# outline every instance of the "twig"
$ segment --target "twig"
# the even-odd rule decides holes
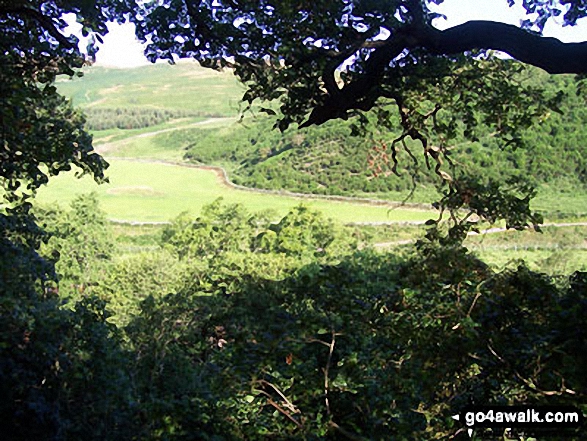
[[[330,347],[331,343],[325,342],[322,340],[317,339],[313,338],[310,338],[306,340],[309,343],[318,343],[324,345],[328,347]]]
[[[286,396],[282,393],[278,387],[271,383],[265,380],[262,379],[257,381],[258,383],[262,385],[271,387],[281,398],[286,404],[286,407],[292,411],[294,413],[301,413],[299,409],[297,409],[295,405],[288,400]]]
[[[572,395],[576,395],[576,392],[568,388],[564,387],[564,380],[563,383],[562,390],[558,391],[546,391],[541,389],[537,387],[530,381],[525,378],[506,360],[498,354],[492,347],[488,342],[487,346],[491,353],[501,362],[511,369],[517,378],[521,381],[530,389],[536,392],[546,396],[560,396],[566,394]]]
[[[332,418],[329,400],[329,371],[335,344],[335,340],[336,334],[333,329],[331,332],[332,337],[331,342],[329,345],[329,352],[328,356],[327,363],[324,370],[324,383],[325,403],[328,416]]]
[[[354,434],[343,428],[331,420],[328,425],[349,439],[353,441],[365,441],[366,439],[358,435]]]
[[[268,404],[272,406],[277,410],[284,415],[291,421],[299,428],[303,428],[303,425],[298,421],[288,412],[284,409],[278,404],[276,402],[269,398],[267,401]]]
[[[473,309],[476,304],[477,301],[480,297],[482,295],[480,291],[479,290],[476,294],[476,295],[473,300],[467,313],[467,317],[470,317]]]

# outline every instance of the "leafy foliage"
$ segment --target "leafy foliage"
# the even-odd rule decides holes
[[[202,216],[194,220],[185,213],[177,217],[170,226],[163,228],[161,243],[175,252],[179,258],[209,258],[228,253],[276,253],[299,258],[312,256],[329,255],[335,256],[339,253],[347,253],[353,247],[357,246],[358,240],[350,236],[343,238],[341,232],[331,220],[325,219],[321,213],[301,205],[294,208],[277,223],[271,223],[267,214],[251,215],[239,204],[222,205],[222,198],[203,208]]]
[[[566,1],[547,2],[535,1],[523,2],[529,18],[524,29],[481,22],[469,23],[446,32],[437,31],[434,21],[440,16],[431,9],[443,1],[413,0],[397,0],[389,2],[347,2],[326,0],[313,3],[293,4],[289,2],[194,2],[165,4],[145,3],[131,16],[137,27],[137,34],[145,43],[152,35],[145,54],[153,61],[157,59],[194,58],[203,66],[219,69],[230,65],[247,88],[243,100],[251,104],[255,101],[278,102],[281,117],[276,125],[283,129],[292,123],[320,124],[332,119],[347,118],[378,107],[381,98],[397,105],[395,114],[401,121],[405,136],[421,141],[427,155],[426,133],[434,128],[449,136],[454,127],[438,125],[433,116],[441,109],[468,112],[467,107],[483,109],[489,119],[496,123],[498,135],[511,139],[512,130],[548,102],[539,91],[513,81],[509,74],[520,68],[514,63],[504,62],[492,56],[490,49],[506,51],[523,62],[549,69],[554,61],[564,64],[564,57],[557,57],[556,49],[565,50],[566,46],[544,46],[539,36],[526,31],[535,25],[540,31],[545,23],[565,9]],[[576,19],[585,15],[585,9],[573,5],[565,16],[566,24],[575,24]],[[436,112],[423,112],[419,103],[429,100],[436,104]],[[489,93],[480,93],[479,86],[485,78],[492,83]],[[162,32],[159,25],[170,22],[179,24]],[[574,66],[568,72],[579,73],[585,66]],[[503,39],[483,37],[492,34],[504,34]],[[276,113],[272,108],[266,108],[267,113]],[[504,104],[498,111],[495,103]],[[463,119],[467,126],[474,121]],[[339,76],[336,70],[344,64]],[[526,109],[520,100],[531,106]]]
[[[361,250],[349,230],[339,230],[305,206],[296,208],[275,225],[250,215],[239,205],[211,204],[200,219],[178,218],[162,235],[163,250],[151,259],[139,256],[135,265],[110,259],[112,247],[106,222],[93,197],[76,199],[70,213],[44,211],[53,239],[37,227],[29,202],[22,202],[16,182],[25,181],[30,192],[46,181],[42,163],[53,175],[74,164],[102,179],[104,162],[92,152],[80,118],[65,108],[50,84],[57,73],[70,73],[81,64],[75,39],[62,36],[64,12],[76,12],[86,32],[105,33],[107,18],[122,18],[133,4],[105,1],[97,2],[26,2],[16,7],[0,4],[0,22],[4,35],[0,66],[8,97],[2,113],[10,124],[3,133],[5,202],[0,213],[0,290],[0,429],[5,439],[123,439],[379,439],[416,440],[468,437],[449,417],[466,404],[573,404],[585,411],[586,379],[583,370],[587,351],[584,327],[587,276],[578,272],[560,281],[521,267],[501,273],[494,273],[460,245],[468,226],[457,222],[446,236],[434,224],[415,251],[400,255]],[[195,9],[192,2],[142,3],[135,16],[141,37],[154,34],[150,50],[153,57],[187,51],[217,67],[215,56],[235,55],[238,73],[250,86],[247,100],[280,98],[285,123],[299,120],[314,105],[313,121],[324,122],[333,88],[323,70],[333,71],[328,50],[357,54],[356,64],[342,80],[346,88],[374,73],[380,51],[371,54],[368,48],[383,22],[402,31],[433,17],[425,2],[316,2],[300,5],[289,2],[229,2],[216,1]],[[457,128],[435,106],[426,114],[414,105],[429,106],[433,87],[452,81],[451,74],[473,72],[475,62],[462,55],[428,53],[419,46],[399,60],[383,58],[383,75],[398,81],[337,109],[336,117],[347,117],[347,110],[369,110],[380,95],[398,103],[403,134],[421,142],[428,159],[440,160],[423,135],[430,120],[446,136],[476,126],[474,121]],[[504,64],[491,59],[485,74],[494,76],[496,96],[480,94],[474,98],[488,108],[487,117],[506,139],[515,140],[515,129],[526,124],[528,114],[515,105],[516,91],[524,91],[537,107],[528,109],[532,118],[556,103],[520,84],[513,88],[495,74]],[[489,200],[501,183],[445,179],[462,187],[455,195],[449,190],[443,204],[456,210],[466,203],[480,217],[509,216],[514,228],[534,218],[526,211],[528,198]],[[42,255],[64,256],[56,268],[61,284],[89,279],[89,287],[64,305],[52,266]],[[527,1],[526,10],[538,13],[538,28],[566,2]],[[586,12],[573,3],[564,17],[570,24]],[[266,69],[275,59],[265,48],[281,54],[285,69]],[[509,107],[503,120],[494,120],[501,98]],[[192,26],[161,26],[181,19],[189,20]],[[144,274],[164,265],[154,279]],[[106,300],[121,316],[112,318]],[[441,97],[441,103],[454,102],[452,94]],[[49,129],[51,143],[39,135]],[[407,94],[393,96],[401,85]],[[363,33],[359,48],[352,42]],[[529,186],[514,188],[531,194]]]
[[[11,440],[40,439],[64,439],[68,437],[95,439],[110,439],[112,430],[118,427],[119,436],[130,438],[132,432],[127,432],[130,403],[130,382],[124,368],[128,360],[120,346],[120,334],[111,324],[107,323],[108,313],[104,311],[104,303],[89,299],[79,302],[72,311],[59,308],[59,300],[53,296],[30,298],[10,305],[7,297],[2,297],[2,322],[0,376],[0,387],[2,391],[1,407],[4,417],[1,424],[3,436]]]
[[[39,246],[49,238],[38,226],[26,199],[51,176],[77,165],[83,172],[92,173],[98,181],[104,179],[105,160],[92,153],[91,138],[83,129],[84,120],[51,85],[58,73],[74,74],[72,68],[81,67],[82,61],[72,43],[60,36],[52,19],[25,5],[20,8],[3,3],[0,7],[0,26],[2,33],[0,56],[1,136],[0,142],[2,199],[0,206],[0,328],[0,379],[2,419],[0,431],[9,439],[55,439],[67,427],[74,427],[73,431],[80,431],[84,427],[92,427],[92,434],[85,430],[88,438],[100,435],[107,421],[114,421],[123,414],[125,395],[114,373],[118,368],[114,340],[108,340],[111,332],[100,317],[100,307],[89,302],[78,305],[77,313],[61,310],[50,281],[55,278],[52,265],[38,255]],[[92,414],[90,404],[119,401],[120,414]],[[60,9],[48,7],[47,12],[63,27]],[[99,359],[93,355],[98,351],[104,354]],[[84,408],[69,407],[74,402]],[[103,410],[108,406],[98,405]]]
[[[441,200],[435,205],[442,210],[449,210],[453,219],[457,217],[456,213],[460,210],[470,210],[465,219],[475,214],[477,220],[487,221],[492,224],[501,219],[505,220],[507,228],[522,230],[530,225],[537,229],[543,220],[541,215],[530,211],[530,199],[535,195],[536,191],[532,186],[525,182],[511,179],[503,183],[497,182],[492,180],[485,184],[478,179],[470,177],[465,177],[455,181],[452,181]],[[506,192],[501,189],[503,185],[509,187]]]
[[[456,388],[451,381],[465,389],[451,403],[469,400],[472,389],[478,402],[545,402],[541,387],[564,387],[576,393],[585,390],[572,366],[582,366],[581,327],[574,324],[583,316],[581,274],[576,274],[568,288],[558,288],[546,278],[524,270],[496,277],[457,246],[437,248],[432,242],[423,255],[404,266],[402,257],[350,256],[339,266],[311,263],[305,267],[295,253],[286,261],[273,254],[244,254],[226,249],[205,267],[180,269],[174,259],[160,257],[135,259],[113,265],[104,280],[88,290],[105,297],[119,315],[128,314],[120,323],[130,322],[123,345],[100,304],[85,301],[73,310],[57,310],[55,298],[27,298],[26,303],[3,297],[2,380],[6,393],[2,406],[11,423],[8,440],[54,435],[106,439],[129,439],[138,433],[144,438],[183,438],[195,433],[220,439],[253,438],[288,434],[293,438],[328,438],[353,433],[384,440],[392,430],[397,439],[427,439],[429,434],[451,433],[449,415],[454,410],[439,398]],[[496,317],[515,317],[501,326],[508,334],[492,333],[493,344],[485,351],[490,364],[448,358],[436,359],[437,354],[462,354],[472,346],[484,348],[467,334],[465,346],[453,346],[455,339],[443,339],[440,351],[438,336],[456,331],[445,324],[454,312],[453,293],[459,305],[476,304],[503,291],[498,310],[489,308],[487,322],[494,330]],[[91,227],[100,214],[85,214],[96,208],[92,200],[77,202],[69,221]],[[541,368],[538,380],[532,377],[535,360],[557,360],[541,352],[552,348],[565,353],[565,365]],[[218,202],[207,211],[210,225],[243,211],[236,207],[222,207]],[[327,409],[321,372],[328,363],[328,345],[333,343]],[[84,230],[67,228],[72,233],[59,238],[76,244]],[[390,372],[389,361],[401,355],[406,368]],[[536,299],[551,299],[527,306],[523,306],[528,292]],[[185,287],[168,277],[175,273],[186,275]],[[520,336],[518,328],[537,314],[546,319],[531,320]],[[423,403],[427,418],[410,410]],[[283,220],[280,226],[292,228],[295,222]],[[542,334],[533,334],[545,323],[549,324]],[[506,341],[508,353],[496,350]],[[29,385],[40,377],[43,387]],[[239,244],[239,240],[223,239],[223,243]],[[163,278],[150,276],[165,269]],[[544,316],[556,304],[554,315]],[[357,405],[372,413],[357,412]],[[437,384],[446,375],[453,379]],[[455,321],[465,315],[462,308]],[[337,325],[335,334],[327,326]],[[290,218],[298,219],[303,209]],[[503,304],[515,292],[517,297]]]
[[[107,29],[105,23],[121,5],[109,1],[85,2],[26,1],[0,4],[0,125],[0,184],[3,190],[0,206],[0,406],[3,415],[0,430],[7,439],[63,439],[66,433],[74,438],[103,439],[111,428],[126,420],[129,401],[128,380],[121,371],[125,361],[117,330],[106,322],[107,314],[102,303],[87,299],[73,306],[73,310],[62,309],[56,292],[54,267],[39,252],[42,244],[47,242],[49,236],[37,224],[27,199],[52,176],[77,166],[81,174],[89,173],[99,182],[104,182],[107,163],[92,150],[91,137],[84,129],[85,120],[56,90],[53,84],[58,74],[72,75],[85,61],[77,47],[77,38],[64,36],[61,31],[67,26],[61,15],[73,11],[84,24],[84,33],[93,30],[104,33]],[[109,412],[115,402],[119,411]]]
[[[196,129],[167,134],[166,142],[176,144],[187,150],[186,156],[194,162],[223,165],[231,171],[231,178],[238,184],[261,188],[282,189],[323,194],[353,195],[412,189],[413,185],[433,187],[438,184],[438,176],[421,161],[414,162],[414,144],[407,141],[405,147],[394,145],[393,140],[401,130],[397,126],[389,133],[378,128],[376,121],[371,122],[369,134],[363,137],[352,136],[343,122],[331,122],[322,126],[276,133],[270,130],[270,120],[259,118],[245,125],[219,131]],[[450,163],[445,162],[440,170],[457,179],[469,176],[482,176],[485,181],[519,180],[524,179],[536,185],[549,184],[555,187],[583,188],[586,184],[585,159],[581,152],[585,130],[584,98],[576,94],[571,78],[544,78],[536,71],[524,73],[523,81],[554,96],[562,89],[561,113],[553,112],[542,118],[540,125],[521,131],[515,143],[505,147],[495,136],[491,128],[480,121],[482,112],[471,107],[469,117],[475,120],[474,141],[467,140],[474,132],[465,134],[466,129],[457,122],[463,115],[444,113],[445,123],[454,126],[454,138],[448,144],[433,133],[429,134],[431,140],[451,146],[447,152]]]
[[[205,207],[200,218],[193,220],[185,213],[176,218],[172,225],[164,229],[162,236],[162,242],[171,246],[181,258],[188,256],[195,257],[205,257],[229,251],[240,252],[250,251],[252,246],[252,233],[258,228],[257,223],[261,221],[247,212],[241,205],[234,204],[226,206],[221,205],[221,199],[217,199],[215,202]]]
[[[460,235],[450,241],[433,227],[416,250],[393,254],[358,251],[350,230],[340,231],[306,207],[297,207],[275,225],[249,214],[240,206],[216,202],[198,220],[181,216],[162,232],[161,249],[122,259],[102,260],[97,253],[87,253],[88,264],[102,268],[85,290],[72,296],[67,308],[60,307],[52,284],[39,296],[33,279],[28,300],[3,297],[0,384],[5,393],[0,404],[12,424],[9,439],[86,437],[92,439],[192,439],[264,439],[268,437],[295,439],[430,439],[461,435],[450,416],[467,404],[582,404],[587,388],[582,370],[586,351],[582,323],[586,301],[582,272],[560,282],[522,267],[496,274],[460,245]],[[39,212],[52,222],[54,236],[47,245],[71,250],[87,232],[73,225],[100,226],[100,212],[89,215],[96,207],[93,197],[76,200],[69,213]],[[61,277],[59,293],[76,274]]]
[[[0,72],[2,119],[1,149],[2,163],[0,179],[6,201],[15,202],[18,197],[16,190],[23,185],[29,195],[52,176],[76,166],[84,173],[91,173],[98,182],[105,180],[103,172],[107,165],[101,157],[93,152],[91,137],[83,128],[85,120],[57,91],[53,84],[59,74],[75,75],[75,69],[81,68],[85,61],[77,46],[78,39],[72,36],[66,37],[60,32],[67,26],[61,15],[70,12],[75,13],[84,24],[84,34],[93,31],[104,34],[107,30],[105,22],[116,17],[122,10],[122,3],[105,0],[79,6],[76,2],[33,1],[16,5],[0,4],[0,27],[2,31]],[[95,49],[91,43],[89,49],[91,54]]]
[[[41,247],[42,254],[48,259],[56,263],[55,268],[59,278],[63,280],[62,287],[64,297],[69,297],[76,291],[82,292],[95,281],[98,274],[103,270],[105,263],[111,259],[113,254],[113,244],[110,233],[110,226],[103,211],[99,209],[96,194],[92,193],[84,196],[79,196],[71,202],[71,210],[65,212],[57,207],[46,208],[37,210],[37,215],[43,222],[46,233],[50,237],[46,244]]]
[[[23,187],[22,193],[29,196],[40,186],[47,183],[49,177],[70,169],[76,165],[85,173],[92,173],[99,182],[104,180],[103,170],[108,166],[103,159],[92,151],[91,138],[83,129],[85,120],[64,98],[58,95],[55,88],[50,84],[40,88],[35,77],[26,79],[18,69],[1,73],[1,104],[3,109],[2,154],[3,159],[0,177],[4,198],[8,202],[16,202],[19,197],[18,190]]]
[[[579,403],[577,397],[585,392],[584,378],[576,367],[582,355],[580,335],[562,333],[570,316],[557,305],[577,302],[576,285],[559,288],[551,280],[522,268],[510,273],[494,274],[465,252],[453,253],[434,247],[402,264],[402,258],[365,253],[347,257],[338,265],[309,265],[298,269],[282,280],[274,281],[244,272],[227,273],[218,265],[213,274],[225,274],[220,282],[205,276],[198,283],[174,295],[144,302],[142,312],[128,329],[133,339],[150,329],[159,329],[156,339],[141,339],[141,369],[152,374],[147,380],[150,396],[164,396],[170,403],[173,391],[179,396],[178,411],[163,412],[159,404],[149,420],[156,429],[181,437],[196,430],[226,439],[259,439],[269,437],[300,439],[338,439],[345,437],[360,439],[426,439],[447,437],[457,432],[449,416],[457,409],[471,402],[499,404],[523,403]],[[186,402],[196,403],[203,412],[197,417],[184,411]],[[178,372],[190,379],[180,391],[173,381]],[[566,362],[548,355],[560,349],[574,361]],[[156,359],[146,354],[160,354]]]

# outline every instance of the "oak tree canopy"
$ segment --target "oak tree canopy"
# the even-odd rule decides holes
[[[280,113],[279,128],[284,129],[293,123],[305,126],[348,117],[375,109],[381,123],[390,120],[390,109],[381,104],[391,103],[406,136],[425,141],[432,130],[442,139],[450,139],[457,129],[474,138],[477,123],[493,126],[506,143],[516,143],[516,129],[529,124],[532,118],[555,106],[557,97],[546,96],[538,89],[521,81],[519,74],[525,64],[535,66],[553,74],[567,73],[584,74],[587,70],[587,43],[565,43],[540,35],[548,20],[563,21],[565,25],[574,25],[587,14],[587,2],[580,0],[496,0],[496,7],[507,8],[521,3],[528,16],[518,26],[490,21],[471,21],[443,30],[437,28],[442,17],[432,10],[445,0],[208,0],[102,1],[94,2],[23,0],[16,2],[0,1],[0,20],[4,32],[2,54],[6,66],[21,69],[26,77],[48,84],[60,73],[71,73],[83,63],[76,37],[65,35],[64,13],[75,13],[85,33],[99,40],[107,31],[106,22],[130,20],[136,24],[137,37],[148,43],[146,54],[151,61],[159,59],[194,58],[204,66],[215,68],[232,67],[235,73],[247,86],[244,101],[278,101]],[[495,56],[496,50],[522,63],[509,62]],[[93,56],[96,49],[92,38],[88,53]],[[273,105],[265,110],[270,114],[277,108]]]
[[[137,25],[137,35],[144,41],[149,41],[147,56],[152,60],[177,56],[197,59],[202,65],[216,68],[231,66],[239,78],[248,85],[245,100],[281,100],[281,129],[293,122],[307,126],[369,110],[385,99],[397,104],[404,126],[418,126],[405,120],[417,118],[418,106],[413,101],[422,102],[429,99],[441,108],[453,107],[465,117],[468,112],[454,100],[475,104],[482,109],[495,107],[497,98],[506,106],[515,105],[510,88],[515,87],[508,79],[514,67],[495,58],[494,51],[500,51],[525,64],[536,66],[554,74],[565,73],[581,74],[587,72],[587,43],[563,43],[553,38],[542,37],[540,33],[549,20],[562,17],[566,25],[574,25],[587,13],[587,3],[581,0],[496,0],[496,7],[507,8],[522,2],[528,16],[519,26],[489,21],[471,21],[441,31],[436,25],[440,14],[432,12],[432,6],[441,4],[445,0],[324,0],[302,1],[233,0],[181,1],[165,0],[145,3],[131,18]],[[499,97],[487,92],[490,88],[497,89]],[[537,97],[529,93],[530,108]]]

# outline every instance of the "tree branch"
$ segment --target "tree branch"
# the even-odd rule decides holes
[[[512,25],[489,21],[471,21],[442,31],[418,22],[396,30],[387,40],[378,42],[365,64],[365,73],[357,79],[341,88],[328,87],[329,94],[324,103],[314,109],[308,119],[299,127],[306,127],[314,124],[319,125],[331,119],[346,118],[349,110],[354,109],[369,110],[379,96],[384,96],[378,91],[384,73],[389,64],[405,50],[420,48],[425,49],[436,55],[455,55],[474,50],[496,50],[504,52],[521,62],[541,68],[551,74],[572,74],[587,73],[587,42],[575,43],[564,43],[554,38],[537,35]],[[332,75],[328,70],[324,75]]]
[[[333,329],[331,332],[332,337],[331,338],[331,342],[329,345],[329,352],[327,361],[326,365],[324,369],[324,388],[325,404],[328,416],[332,419],[332,414],[330,406],[329,397],[330,386],[329,383],[329,372],[331,364],[333,352],[334,351],[336,334]]]
[[[408,9],[413,20],[413,25],[418,26],[418,27],[423,26],[426,22],[426,15],[424,11],[423,3],[419,0],[405,0],[404,6]]]
[[[365,66],[365,73],[358,79],[346,85],[334,94],[330,94],[322,106],[315,107],[307,121],[300,125],[300,129],[314,124],[319,125],[324,123],[329,120],[339,118],[346,118],[347,110],[356,109],[368,110],[373,104],[377,96],[365,102],[360,102],[365,99],[374,88],[378,86],[385,69],[393,59],[400,55],[404,49],[410,45],[411,38],[402,33],[398,33],[398,35],[385,41],[385,43],[377,46],[368,59]]]
[[[10,14],[27,16],[37,21],[41,26],[44,29],[63,46],[68,49],[74,49],[75,45],[70,42],[56,27],[51,19],[40,12],[34,9],[26,7],[16,7],[14,8],[1,9],[0,14],[10,15]]]
[[[268,404],[272,406],[277,410],[284,415],[291,421],[300,429],[302,429],[303,425],[298,421],[288,412],[284,409],[278,404],[271,399],[269,398],[267,401]]]
[[[551,74],[578,74],[587,72],[587,42],[575,43],[564,43],[553,37],[544,37],[528,32],[513,25],[489,21],[471,21],[442,31],[429,27],[422,32],[413,35],[419,42],[420,46],[440,55],[452,55],[476,49],[497,50],[505,52],[518,61],[541,68]]]

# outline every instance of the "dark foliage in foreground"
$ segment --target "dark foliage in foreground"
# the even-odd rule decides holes
[[[179,219],[163,235],[159,259],[141,260],[142,276],[129,272],[109,273],[101,256],[95,261],[101,270],[85,281],[87,287],[64,305],[52,283],[43,287],[35,277],[13,279],[0,304],[0,384],[4,439],[192,440],[273,439],[371,439],[424,440],[468,437],[450,417],[468,404],[584,404],[587,387],[583,369],[587,352],[585,333],[587,279],[583,272],[559,280],[531,271],[523,266],[496,274],[453,239],[432,228],[415,249],[396,254],[351,251],[336,231],[325,236],[327,223],[308,210],[296,209],[274,227],[273,247],[259,247],[259,222],[214,231],[222,223],[247,215],[240,207],[215,204],[195,223]],[[181,282],[160,278],[161,270],[175,272],[182,268]],[[70,238],[64,233],[52,247],[75,243],[75,228]],[[202,235],[209,235],[214,248],[200,248]],[[92,203],[77,202],[74,207],[82,216]],[[131,276],[139,280],[129,292],[125,279]],[[126,268],[113,261],[112,271]],[[100,225],[100,214],[88,221]],[[306,233],[294,235],[295,224]],[[109,307],[119,312],[110,319]]]

